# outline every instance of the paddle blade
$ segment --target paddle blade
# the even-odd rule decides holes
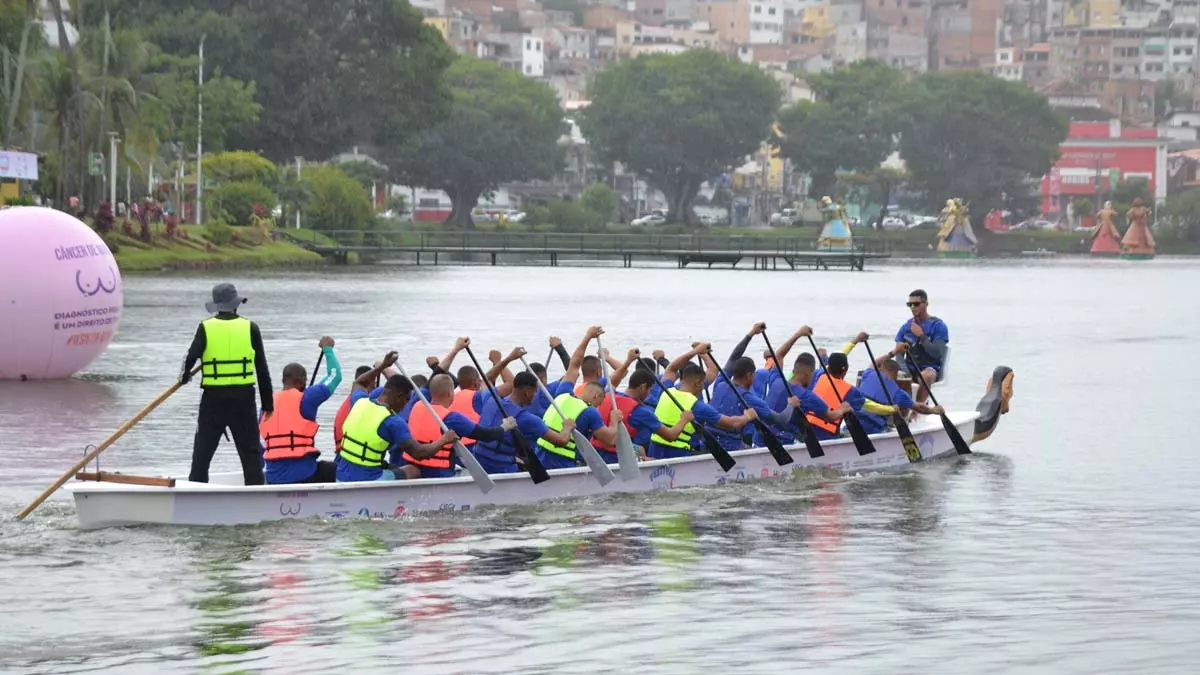
[[[706,448],[725,472],[730,471],[737,463],[720,444],[716,438],[706,427],[698,426],[697,429],[701,435]]]
[[[756,427],[765,440],[768,450],[778,465],[782,466],[793,463],[793,459],[769,427],[760,420],[755,420]]]
[[[872,442],[869,438],[867,433],[854,413],[850,412],[844,418],[858,452],[860,456],[874,453],[875,449]]]
[[[911,463],[916,463],[922,461],[922,456],[918,445],[901,413],[896,413],[893,417],[898,435],[904,449],[907,457]]]
[[[456,442],[454,446],[454,451],[455,455],[469,474],[471,475],[475,483],[484,494],[488,493],[495,486],[494,482],[480,464],[471,451],[464,446],[461,442]]]
[[[575,444],[576,454],[582,458],[594,477],[602,487],[615,479],[615,475],[584,434],[577,429],[572,431],[572,438]]]
[[[527,440],[519,431],[513,430],[511,433],[519,453],[523,460],[525,467],[533,482],[537,484],[550,479],[550,477],[540,460],[530,446]]]
[[[638,478],[640,474],[637,455],[628,431],[623,423],[619,427],[616,445],[620,474],[622,480],[627,482]]]
[[[792,419],[791,419],[793,426],[802,431],[805,444],[809,454],[810,458],[819,458],[825,456],[823,450],[816,436],[815,431],[805,418],[803,412],[797,409],[793,411]]]
[[[955,448],[958,455],[972,454],[969,446],[963,438],[957,428],[944,412],[941,416],[942,423]]]

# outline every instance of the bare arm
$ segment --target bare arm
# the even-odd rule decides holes
[[[786,357],[799,339],[812,335],[812,327],[805,325],[799,329],[781,345],[780,349],[776,353],[776,360],[782,367],[786,362]]]
[[[625,362],[617,365],[611,375],[609,381],[609,385],[615,390],[626,376],[631,365],[636,362],[640,355],[640,351],[635,348],[629,350],[627,357]]]
[[[355,386],[365,390],[370,391],[375,385],[380,375],[392,367],[398,357],[397,352],[393,351],[385,355],[383,359],[379,362],[370,370],[366,372],[355,380]]]
[[[660,426],[656,432],[659,436],[668,441],[675,441],[684,430],[689,422],[694,419],[690,411],[684,411],[681,415],[679,422],[673,427]]]
[[[411,456],[416,459],[426,459],[435,456],[439,450],[448,444],[455,442],[458,438],[457,434],[451,430],[447,430],[440,439],[426,443],[419,443],[411,438],[399,444],[399,448]]]
[[[678,372],[699,353],[700,346],[708,347],[703,343],[697,343],[693,348],[678,357],[667,365],[662,376],[664,380],[675,380]]]
[[[567,367],[567,370],[561,381],[575,383],[579,376],[579,371],[588,346],[593,339],[603,333],[602,327],[597,326],[590,327],[572,355]]]
[[[562,430],[558,431],[548,428],[541,438],[559,447],[566,447],[572,440],[572,432],[575,427],[575,421],[569,419],[564,421]],[[519,431],[515,431],[512,433],[519,433]]]
[[[443,371],[448,373],[456,357],[464,348],[470,344],[469,337],[464,336],[457,339],[455,344],[449,352],[442,359],[438,365]]]

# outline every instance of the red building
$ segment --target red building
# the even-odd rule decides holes
[[[1119,119],[1099,122],[1071,122],[1068,138],[1060,145],[1061,157],[1042,180],[1042,212],[1049,214],[1062,214],[1071,200],[1085,197],[1091,199],[1098,210],[1111,189],[1121,181],[1133,178],[1143,178],[1147,180],[1157,202],[1165,201],[1167,192],[1167,138],[1158,138],[1156,129],[1123,129]]]

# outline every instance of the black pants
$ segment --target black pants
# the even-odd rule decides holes
[[[264,481],[257,415],[256,392],[254,386],[233,386],[204,388],[200,404],[189,481],[208,483],[210,464],[225,430],[229,430],[237,450],[241,464],[246,485],[263,485]]]
[[[332,483],[336,482],[336,463],[331,461],[317,460],[317,468],[314,474],[302,483]]]

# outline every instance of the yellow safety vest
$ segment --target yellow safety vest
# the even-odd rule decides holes
[[[679,422],[683,411],[691,410],[698,399],[695,395],[675,389],[670,394],[663,393],[655,409],[655,413],[662,425],[671,428]],[[656,434],[652,434],[651,441],[661,445],[683,449],[689,449],[691,438],[696,430],[690,421],[675,441],[669,441]],[[672,399],[672,394],[683,407],[682,411]]]
[[[202,373],[202,387],[254,385],[255,381],[254,364],[256,353],[251,342],[251,322],[247,319],[239,317],[232,319],[219,319],[214,317],[203,321],[202,325],[205,333],[205,348],[201,357]]]
[[[588,408],[588,404],[570,393],[563,393],[553,400],[569,419],[576,420],[581,413]],[[575,444],[572,439],[565,448],[557,446],[544,439],[539,438],[537,444],[545,450],[573,460],[576,458]],[[549,406],[543,417],[543,422],[552,430],[560,432],[563,428],[563,420],[558,414],[554,406]]]
[[[353,405],[343,426],[343,435],[340,456],[344,459],[358,465],[368,467],[385,467],[384,458],[390,444],[378,434],[378,430],[382,423],[393,414],[387,407],[374,402],[364,396]]]

